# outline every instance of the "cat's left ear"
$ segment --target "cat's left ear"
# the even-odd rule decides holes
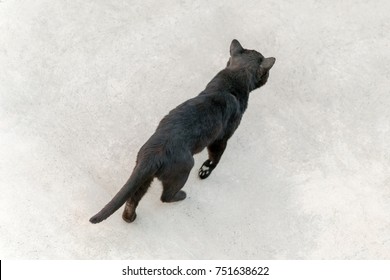
[[[231,43],[230,48],[230,55],[233,56],[241,53],[245,50],[244,49],[241,45],[238,40],[234,39]]]

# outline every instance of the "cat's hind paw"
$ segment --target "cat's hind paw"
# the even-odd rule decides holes
[[[131,223],[136,219],[137,215],[135,212],[131,213],[133,214],[129,216],[128,213],[124,212],[122,216],[123,220],[128,223]]]

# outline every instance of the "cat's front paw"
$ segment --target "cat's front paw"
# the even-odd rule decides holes
[[[206,178],[210,175],[212,171],[215,167],[216,166],[213,166],[211,161],[210,160],[206,160],[203,164],[199,170],[198,174],[201,179],[205,179]]]

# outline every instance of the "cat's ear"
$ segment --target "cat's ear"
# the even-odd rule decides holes
[[[239,42],[239,41],[235,39],[231,42],[230,49],[230,55],[233,56],[243,52],[244,49],[243,48]]]
[[[262,62],[260,66],[262,68],[266,71],[269,71],[273,66],[276,60],[274,57],[268,57],[270,58],[265,58]]]

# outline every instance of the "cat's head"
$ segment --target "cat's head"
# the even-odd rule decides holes
[[[227,68],[234,69],[245,69],[250,72],[253,76],[255,81],[255,87],[257,88],[263,86],[267,81],[269,75],[269,71],[275,63],[275,58],[273,57],[266,58],[260,53],[254,50],[244,49],[238,41],[234,39],[230,46],[230,54],[231,56],[227,64]]]

